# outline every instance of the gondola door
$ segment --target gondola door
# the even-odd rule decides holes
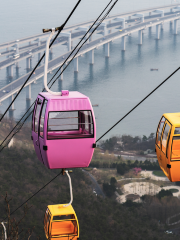
[[[46,130],[44,134],[44,125],[46,124],[45,121],[46,112],[47,100],[44,100],[43,106],[42,106],[40,115],[39,120],[39,146],[44,165],[47,167],[49,167],[49,166],[47,162],[47,155],[46,157],[47,146],[45,144],[46,134]]]
[[[169,150],[170,154],[170,169],[171,181],[173,182],[180,181],[180,127],[178,126],[179,127],[175,127],[174,135],[172,135],[171,144],[171,149]]]
[[[164,126],[162,137],[161,144],[161,148],[162,152],[161,150],[162,167],[164,171],[164,172],[169,179],[170,175],[170,174],[168,166],[170,161],[169,162],[168,155],[169,155],[168,152],[169,136],[170,138],[171,126],[170,124],[167,120],[165,123],[165,128]]]
[[[32,136],[35,150],[39,160],[43,163],[43,161],[40,150],[39,145],[39,134],[40,128],[39,130],[41,110],[43,104],[43,100],[45,100],[41,97],[39,95],[36,101],[36,104],[33,117],[32,132]]]
[[[165,123],[165,119],[166,118],[162,117],[159,123],[156,135],[156,152],[159,164],[162,169],[162,165],[161,150],[161,141],[162,131]]]

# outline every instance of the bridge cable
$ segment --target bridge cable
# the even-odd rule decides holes
[[[68,67],[68,66],[75,57],[84,44],[89,39],[99,26],[108,15],[117,2],[119,0],[116,0],[109,10],[108,11],[101,20],[99,24],[94,28],[91,34],[87,37],[86,41],[83,42],[80,47],[77,51],[75,55],[73,57],[70,62],[69,61],[66,67]],[[14,130],[20,123],[27,113],[35,103],[35,101],[34,101],[29,108],[10,132],[2,142],[0,145],[0,148],[3,144],[11,134]],[[100,15],[99,16],[89,29],[78,44],[76,46],[73,51],[77,50],[76,49],[79,45],[80,42],[81,44],[82,39],[86,37],[86,36],[94,25],[95,25],[98,20],[110,4],[113,0],[111,0]],[[3,146],[0,150],[0,153],[8,144],[17,132],[21,129],[25,122],[29,117],[32,113],[32,110],[29,114],[21,124],[19,128],[15,132],[7,142],[4,147]],[[66,58],[66,59],[59,69],[49,82],[48,85],[52,81],[54,77],[60,69],[67,61],[71,54]],[[52,86],[59,77],[63,72],[66,68],[64,68],[64,69],[61,73],[54,81],[51,85],[50,88],[52,87]],[[43,92],[45,89],[44,87]]]
[[[171,74],[162,82],[155,88],[146,96],[136,105],[127,113],[118,121],[110,128],[100,137],[95,141],[97,142],[101,139],[110,131],[125,118],[133,111],[142,103],[151,95],[159,88],[169,79],[177,72],[180,70],[180,67],[179,67]]]
[[[24,87],[30,78],[33,74],[36,69],[44,57],[45,55],[45,53],[44,53],[34,68],[31,72],[29,76],[26,80],[21,87],[21,88],[16,95],[6,110],[2,116],[1,115],[0,122],[1,122],[5,115],[12,105]],[[49,46],[50,49],[51,47],[60,33],[63,29],[66,24],[74,12],[77,7],[81,1],[82,0],[79,0],[71,12],[66,20],[61,26],[56,28],[56,32],[57,30],[58,32],[52,41]]]

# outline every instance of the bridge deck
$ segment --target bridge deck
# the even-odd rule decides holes
[[[172,4],[163,6],[159,6],[151,8],[142,9],[137,11],[132,11],[120,14],[116,14],[106,18],[106,21],[113,20],[114,18],[121,17],[126,17],[131,16],[135,14],[142,13],[152,12],[157,9],[161,10],[165,10],[170,8],[174,8],[180,5],[179,3],[174,3],[176,4]],[[47,34],[39,34],[35,35],[23,38],[18,40],[18,43],[17,40],[12,41],[1,44],[0,45],[0,49],[2,49],[6,48],[11,47],[15,44],[17,43],[20,44],[24,44],[22,43],[33,41],[39,38],[46,38],[47,36]],[[90,20],[92,21],[89,21],[81,23],[66,27],[64,30],[65,31],[69,31],[74,30],[79,27],[90,25],[94,22],[94,20]]]
[[[32,44],[34,45],[28,46],[30,45],[20,48],[20,50],[25,50],[21,53],[20,53],[18,58],[17,59],[13,59],[13,57],[11,57],[0,62],[0,70],[6,67],[13,65],[22,60],[32,56],[32,55],[36,54],[41,53],[44,51],[45,51],[45,41],[42,41],[40,46],[37,46],[37,44]],[[67,37],[59,37],[55,42],[53,45],[53,47],[60,46],[58,45],[66,44],[67,40]],[[86,33],[83,31],[78,31],[80,32],[75,32],[71,34],[72,41],[83,36]],[[121,26],[121,22],[115,22],[107,24],[107,29],[117,28],[117,27]],[[160,14],[155,14],[157,15],[150,16],[146,16],[145,18],[146,20],[155,18],[160,17]],[[103,27],[101,26],[99,26],[99,27],[96,32],[96,33],[100,33],[103,31]],[[166,13],[165,12],[165,16],[174,15],[174,13],[168,13],[170,12]],[[127,20],[127,24],[135,20]],[[30,46],[31,51],[29,49]],[[8,51],[4,52],[7,53]],[[179,11],[175,12],[178,13],[178,12]],[[12,51],[13,53],[15,52],[13,51]],[[3,53],[2,54],[3,56]]]
[[[177,13],[172,15],[163,17],[158,19],[150,20],[146,22],[140,23],[137,25],[126,28],[121,31],[119,31],[109,34],[104,37],[99,38],[95,40],[85,44],[78,53],[77,57],[91,50],[110,42],[111,41],[122,37],[125,36],[130,33],[135,32],[139,30],[145,29],[147,27],[154,26],[158,24],[159,24],[180,18],[180,17]],[[25,75],[14,81],[1,89],[0,90],[0,102],[1,102],[17,92],[25,81],[29,75],[29,73]],[[71,52],[72,51],[70,51],[50,61],[48,67],[49,71],[51,71],[60,66]],[[36,69],[35,75],[34,73],[32,77],[31,77],[26,86],[37,80],[39,78],[43,76],[44,72],[44,66],[41,66]],[[70,61],[72,57],[68,60]]]

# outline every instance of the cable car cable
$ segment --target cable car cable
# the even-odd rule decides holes
[[[114,3],[105,15],[101,20],[100,22],[93,31],[88,37],[82,44],[79,49],[73,57],[66,67],[61,73],[54,81],[51,85],[50,88],[52,87],[52,86],[59,77],[68,66],[77,54],[86,41],[90,38],[95,31],[107,16],[110,12],[117,2],[119,0],[116,0]],[[86,36],[104,12],[113,0],[111,0],[102,12],[89,29],[80,41],[76,46],[73,51],[75,51],[79,44],[81,43],[82,39],[86,37]],[[26,112],[21,118],[15,126],[8,135],[3,141],[0,145],[0,148],[3,144],[11,134],[21,121],[29,110],[30,110],[33,105],[34,105],[35,101],[34,101]],[[21,128],[30,115],[31,115],[32,111],[31,112],[26,118],[21,125],[21,126],[12,136],[7,142],[5,146],[4,147],[0,149],[0,152],[6,147],[13,137]],[[49,82],[48,85],[52,81],[54,77],[61,68],[66,62],[70,56],[71,54],[66,59],[59,69],[52,78]],[[43,92],[45,89],[44,87]]]
[[[117,2],[119,0],[116,0],[114,3],[105,15],[101,20],[99,24],[98,22],[98,25],[94,28],[92,32],[88,37],[82,44],[78,49],[74,56],[73,57],[68,63],[67,65],[58,76],[53,82],[50,87],[50,89],[55,82],[61,75],[73,60],[80,50],[84,44],[84,42],[85,44],[88,40],[96,30],[103,21],[108,15]],[[53,80],[51,79],[49,83]],[[59,70],[57,72],[61,69],[59,67]],[[87,34],[89,31],[86,33]]]
[[[99,138],[95,141],[97,142],[103,137],[110,131],[125,118],[133,111],[142,103],[151,95],[159,88],[168,80],[178,71],[180,70],[180,67],[179,67],[171,74],[162,82],[154,89],[145,97],[136,105],[126,114],[117,122],[109,129]],[[43,189],[55,179],[61,174],[61,172],[59,173],[52,179],[40,189],[29,198],[17,208],[9,215],[11,215],[15,212],[26,203],[31,199],[38,193]],[[5,217],[5,219],[3,221],[7,219]]]
[[[168,80],[178,71],[180,70],[180,67],[179,67],[171,74],[162,82],[154,89],[144,98],[136,105],[127,113],[118,121],[110,128],[100,137],[96,140],[96,143],[100,140],[109,132],[117,125],[125,118],[133,111],[143,102],[151,95],[159,88]],[[23,123],[24,125],[24,123],[30,115],[28,115],[28,116]],[[1,152],[6,146],[4,146],[0,151]],[[9,142],[12,138],[11,136],[11,138],[8,142],[7,145]],[[4,139],[3,143],[5,141]],[[2,144],[0,145],[1,147],[2,145]],[[14,136],[16,133],[13,135]]]
[[[22,86],[18,93],[17,93],[15,97],[10,104],[2,116],[0,120],[1,121],[4,117],[7,112],[11,106],[22,90],[29,79],[32,75],[34,71],[35,71],[37,67],[44,57],[45,56],[45,52],[35,67],[32,71],[30,75],[23,85]],[[71,53],[66,59],[62,65],[61,65],[59,69],[55,74],[50,81],[51,82],[52,80],[59,71],[61,68],[66,62],[71,55],[76,49],[81,42],[91,29],[94,25],[99,19],[104,12],[113,0],[111,0],[99,16],[92,25],[91,27],[83,37],[81,40],[74,49]],[[81,0],[78,1],[78,2],[67,19],[63,25],[62,26],[64,27],[67,22],[71,16],[77,6]],[[56,39],[60,32],[58,32],[58,33],[53,40],[52,44],[51,42],[49,49],[50,48]],[[43,32],[47,32],[51,31],[51,29],[43,29]],[[63,30],[63,27],[62,30],[61,30],[60,27],[56,28],[56,30],[61,31]],[[119,0],[115,1],[117,2]],[[63,72],[65,70],[64,68]],[[44,92],[44,89],[43,90]]]
[[[31,199],[38,193],[43,189],[56,178],[63,172],[61,172],[58,174],[45,185],[35,193],[29,198],[24,202],[17,208],[12,212],[11,212],[10,216],[11,215],[15,212],[20,208]],[[113,5],[108,12],[101,21],[99,25],[98,26],[102,23],[102,22],[112,9],[118,0],[116,0],[116,1]],[[22,127],[22,126],[27,119],[30,115],[31,113],[26,117],[26,118],[23,123],[22,123],[20,127]],[[26,110],[26,112],[21,119],[24,117],[27,112]],[[33,103],[28,110],[31,108],[34,103]],[[16,131],[13,136],[17,133],[17,131]],[[70,186],[70,191],[72,191],[71,187]],[[18,131],[21,129],[19,127]],[[5,217],[5,219],[3,221],[7,219]],[[53,84],[55,82],[54,80]],[[4,148],[3,146],[2,150]],[[90,37],[92,34],[89,36]]]
[[[34,104],[36,102],[34,101],[33,103],[26,112],[16,125],[11,131],[8,135],[3,141],[0,145],[0,148],[6,140],[11,134],[17,126],[21,121],[26,114]],[[6,147],[13,137],[21,128],[24,124],[28,117],[31,115],[32,111],[31,112],[28,116],[23,122],[17,132],[15,132],[12,136],[7,142],[5,146],[0,150],[0,153],[4,148],[5,147]],[[105,10],[106,10],[109,5],[113,0],[111,0],[108,5],[107,5],[103,11],[92,25],[88,32],[82,37],[84,38],[91,29],[92,27],[97,21],[101,16]],[[101,21],[99,25],[95,28],[93,32],[95,31],[102,22],[107,16],[114,6],[118,0],[117,0],[109,10]],[[50,87],[51,88],[54,83],[59,77],[62,73],[61,71],[61,73],[58,77],[52,84]],[[64,62],[59,69],[63,66],[68,59],[68,58],[64,61]],[[82,40],[77,44],[77,45],[74,50],[76,50],[76,48],[77,48],[79,44]],[[90,33],[92,34],[86,39],[88,40],[91,36],[94,33]],[[67,67],[74,58],[75,56],[73,58],[66,67]],[[54,79],[52,78],[48,84]],[[82,47],[85,42],[80,46]],[[78,53],[77,51],[76,55]],[[68,57],[70,57],[71,53],[70,55]],[[64,71],[66,68],[63,70]],[[44,88],[43,91],[45,90]],[[56,74],[57,72],[58,72],[57,70]],[[55,73],[55,75],[53,77],[56,75]]]
[[[0,122],[1,122],[5,115],[12,105],[24,87],[30,78],[33,74],[36,69],[44,57],[45,55],[45,53],[44,53],[32,71],[29,76],[23,84],[18,92],[6,110],[2,116],[1,115]],[[58,31],[58,32],[52,41],[49,46],[49,49],[53,44],[54,42],[57,38],[60,33],[63,29],[66,24],[74,12],[77,7],[81,1],[82,0],[79,0],[71,12],[66,20],[60,27],[56,27],[55,30]],[[43,33],[44,32],[52,31],[50,29],[43,29]]]
[[[107,5],[105,8],[94,22],[88,30],[84,35],[82,38],[73,50],[66,59],[56,72],[49,82],[48,84],[50,83],[57,74],[67,61],[70,57],[80,44],[85,38],[90,31],[97,22],[102,15],[111,3],[114,0],[111,0]],[[103,19],[103,20],[101,18],[101,24],[104,19],[105,19],[114,6],[118,0],[111,6],[111,7],[106,15]],[[84,44],[90,37],[94,32],[93,30],[93,33],[89,36],[88,37],[84,43],[83,42],[82,47]],[[62,69],[64,70],[60,73],[62,74],[66,68],[67,68],[69,64],[68,64],[65,69]],[[96,30],[100,24],[94,29]],[[60,74],[58,77],[59,79]],[[81,46],[80,47],[81,49]]]
[[[100,137],[96,140],[96,143],[110,131],[125,118],[133,111],[142,103],[151,95],[160,87],[169,79],[178,71],[180,70],[180,67],[179,67],[171,74],[162,82],[154,89],[145,97],[136,105],[127,113],[118,121],[110,128]]]
[[[62,174],[62,171],[59,173],[53,178],[48,182],[41,188],[30,197],[19,206],[13,211],[9,214],[11,215],[15,213],[15,212],[25,204],[36,195],[47,186],[53,181],[60,175]],[[3,223],[7,218],[7,217],[2,221]]]

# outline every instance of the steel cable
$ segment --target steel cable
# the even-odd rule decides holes
[[[29,108],[21,118],[2,142],[0,145],[1,149],[0,148],[0,152],[6,147],[14,136],[21,128],[24,124],[25,122],[32,113],[32,110],[30,113],[25,119],[21,125],[21,127],[12,135],[10,139],[7,138],[13,133],[13,132],[18,125],[19,124],[20,124],[22,120],[35,103],[35,101],[34,101]],[[73,57],[70,62],[68,62],[67,66],[66,66],[61,73],[54,81],[51,85],[50,88],[52,87],[52,86],[59,77],[68,66],[75,57],[84,44],[92,35],[103,21],[108,15],[117,2],[119,0],[116,0],[114,3],[107,12],[104,16],[100,21],[96,27],[94,28],[92,32],[88,37],[81,45],[74,56]],[[79,45],[82,41],[85,38],[92,28],[97,22],[104,12],[106,10],[113,0],[111,0],[107,5],[105,8],[88,30],[80,41],[76,46],[73,51],[73,52],[77,49]],[[59,71],[63,65],[67,62],[68,58],[72,55],[70,53],[69,55],[64,62],[59,68],[57,72],[55,74],[51,79],[48,84],[49,85],[50,83]],[[6,140],[8,140],[7,141],[3,147],[2,147],[2,146]],[[44,87],[43,92],[45,89]]]
[[[25,204],[37,194],[48,185],[62,173],[61,171],[60,173],[59,173],[52,179],[47,183],[40,189],[36,192],[30,197],[19,206],[9,215],[12,215],[14,213]],[[115,2],[108,11],[107,14],[106,13],[103,19],[102,19],[99,25],[102,23],[102,22],[112,9],[118,0],[115,1]],[[22,124],[20,125],[20,129],[18,129],[18,131],[20,130],[24,123],[30,115],[32,112],[30,112],[30,113],[26,118]],[[34,103],[33,103],[28,110],[31,108]],[[7,218],[6,218],[2,221],[4,222]],[[16,131],[13,136],[18,132]],[[1,150],[1,152],[3,148],[4,150],[5,145]],[[113,0],[109,1],[112,2],[112,1]],[[25,115],[26,114],[22,115],[25,116]],[[8,141],[10,141],[9,139]]]
[[[1,122],[4,117],[5,116],[7,112],[10,108],[22,90],[30,78],[33,74],[36,69],[44,57],[45,55],[45,53],[44,53],[32,71],[29,76],[23,84],[18,92],[6,110],[2,116],[1,115],[0,122]],[[82,0],[79,0],[71,12],[66,20],[60,27],[56,28],[58,31],[58,32],[52,41],[49,46],[49,48],[51,47],[58,36],[63,29],[66,24],[74,12],[77,7],[81,1]]]
[[[171,74],[162,82],[147,95],[137,104],[127,113],[118,121],[110,128],[100,137],[95,141],[97,142],[101,139],[110,131],[125,118],[133,111],[142,103],[151,95],[161,86],[170,78],[178,71],[180,70],[180,67],[179,67]]]

